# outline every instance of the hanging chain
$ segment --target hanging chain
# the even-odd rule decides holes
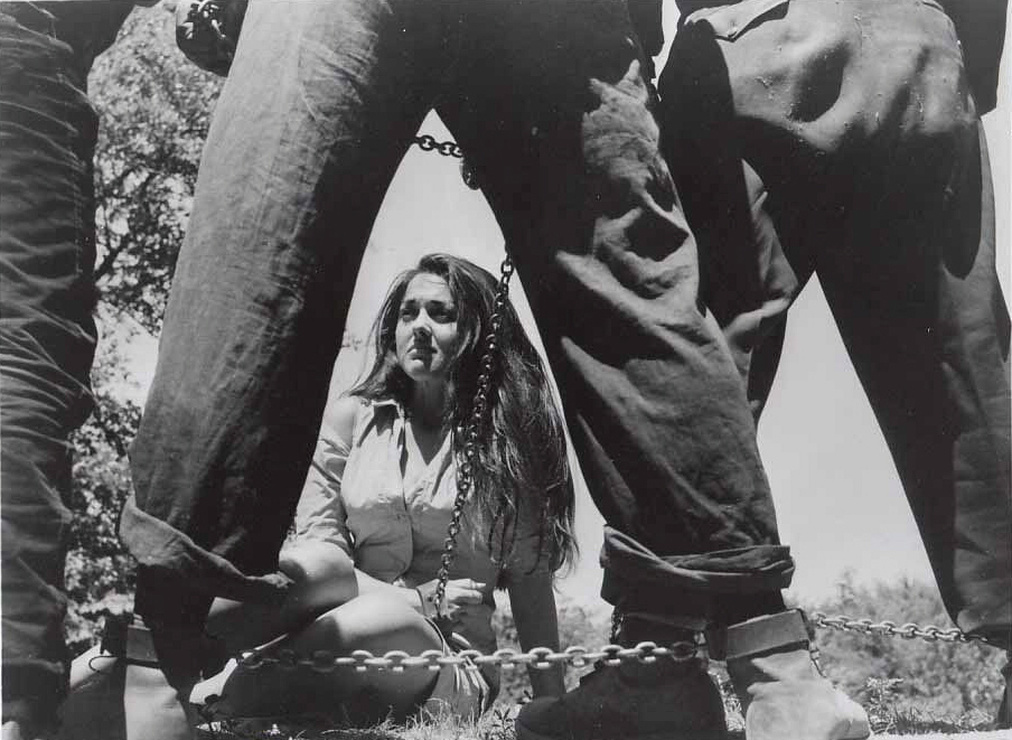
[[[462,148],[453,141],[438,141],[432,136],[428,134],[423,134],[414,138],[413,143],[424,151],[435,151],[444,156],[460,159],[464,159],[464,152]]]
[[[453,141],[438,141],[432,136],[427,133],[414,137],[413,143],[424,151],[434,151],[444,156],[460,159],[460,173],[463,181],[470,190],[480,190],[480,182],[477,171],[466,157],[462,148]]]
[[[855,632],[863,634],[899,637],[906,639],[918,639],[930,642],[951,642],[984,644],[994,647],[1000,647],[983,636],[964,633],[958,627],[944,628],[933,625],[923,627],[913,623],[898,625],[894,622],[887,620],[876,623],[867,618],[856,619],[842,615],[829,616],[821,612],[814,612],[807,616],[809,620],[814,625],[830,629]]]
[[[457,467],[457,489],[437,576],[437,584],[434,595],[437,623],[442,627],[449,627],[448,620],[443,611],[445,594],[450,568],[453,563],[463,510],[472,487],[482,428],[489,402],[493,370],[495,365],[499,334],[508,298],[509,284],[514,268],[508,249],[501,265],[501,272],[491,314],[484,352],[480,362],[480,370],[470,418],[464,436],[462,460]]]

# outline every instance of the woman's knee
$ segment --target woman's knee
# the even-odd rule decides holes
[[[295,581],[295,587],[290,598],[289,608],[305,612],[319,613],[342,604],[356,597],[357,587],[353,564],[344,552],[326,543],[301,543],[285,547],[279,558],[279,569]]]
[[[331,610],[319,618],[316,624],[307,629],[305,634],[307,638],[314,634],[326,635],[337,642],[333,647],[345,651],[364,649],[379,654],[392,650],[404,650],[410,652],[441,648],[441,641],[437,632],[428,621],[402,600],[385,594],[363,594]]]

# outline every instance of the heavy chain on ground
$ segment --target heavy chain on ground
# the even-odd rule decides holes
[[[330,672],[340,667],[351,667],[358,671],[424,669],[435,671],[446,665],[494,665],[509,669],[529,666],[539,670],[560,664],[584,667],[599,662],[612,667],[631,660],[649,663],[666,658],[679,662],[691,660],[702,654],[706,648],[702,642],[676,642],[666,646],[647,641],[631,647],[609,644],[593,650],[577,644],[560,651],[540,647],[524,652],[506,648],[486,655],[474,649],[447,655],[438,650],[430,650],[414,656],[402,651],[390,651],[378,656],[363,650],[340,656],[328,651],[316,651],[309,657],[301,656],[290,650],[280,650],[270,654],[255,650],[243,653],[241,660],[246,669],[257,669],[267,666],[278,666],[283,669],[309,668],[319,672]],[[873,635],[918,639],[930,642],[950,642],[992,644],[983,637],[965,634],[957,628],[942,628],[934,625],[922,626],[912,623],[899,625],[891,621],[873,622],[869,619],[856,619],[841,615],[830,616],[820,612],[815,612],[807,617],[813,626]]]

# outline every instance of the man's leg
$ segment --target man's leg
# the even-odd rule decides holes
[[[0,84],[0,266],[0,346],[2,455],[3,581],[3,722],[16,721],[30,738],[55,720],[56,708],[66,689],[67,656],[62,633],[67,600],[63,593],[65,548],[70,515],[63,502],[71,483],[70,433],[87,417],[92,405],[88,376],[95,347],[93,267],[94,243],[92,160],[98,121],[85,93],[86,68],[82,68],[73,48],[56,36],[54,16],[30,4],[0,5],[0,53],[4,57]]]
[[[201,165],[192,217],[177,267],[160,345],[158,369],[132,455],[136,499],[124,510],[122,537],[141,563],[136,607],[151,627],[162,662],[182,657],[174,639],[196,639],[212,594],[240,600],[275,602],[285,592],[285,581],[277,572],[277,553],[292,516],[312,452],[357,270],[374,218],[392,175],[429,107],[453,43],[452,25],[444,22],[452,7],[444,3],[309,0],[305,2],[250,3],[237,53],[214,116]],[[164,665],[170,679],[182,692],[195,677],[195,664]]]
[[[686,641],[705,626],[730,624],[784,609],[779,590],[788,583],[793,566],[786,548],[779,545],[768,487],[758,457],[744,386],[715,318],[699,303],[698,255],[671,180],[658,151],[658,131],[650,110],[650,92],[640,73],[638,53],[621,2],[546,3],[513,17],[491,2],[485,14],[473,10],[461,78],[460,98],[441,102],[439,110],[465,150],[498,217],[525,282],[561,390],[564,407],[590,488],[609,525],[605,546],[606,596],[625,614],[621,640]],[[644,667],[634,664],[604,674],[561,700],[531,704],[518,719],[519,737],[721,737],[725,732],[719,698],[698,660]]]
[[[939,190],[932,202],[914,208],[918,222],[900,219],[861,239],[860,247],[850,244],[823,256],[816,268],[843,339],[887,440],[925,546],[944,603],[954,622],[965,632],[984,636],[1007,650],[1012,639],[1012,501],[1010,495],[1009,317],[995,272],[993,201],[982,126],[979,145],[954,166],[950,193]],[[888,206],[897,213],[906,204]]]
[[[803,278],[817,269],[845,341],[891,447],[950,615],[963,628],[1008,644],[1012,603],[1009,480],[1008,316],[994,272],[993,199],[985,149],[962,78],[961,56],[951,25],[939,7],[929,2],[900,7],[852,3],[834,6],[798,2],[782,17],[733,38],[726,29],[746,27],[721,10],[705,24],[691,22],[672,56],[688,68],[674,67],[664,91],[685,92],[704,79],[703,90],[729,102],[722,119],[723,136],[740,155],[758,163],[771,186],[773,219],[791,263]],[[822,49],[849,49],[854,53],[823,54]],[[704,71],[690,67],[705,58]]]
[[[767,165],[772,217],[789,261],[802,277],[817,271],[850,352],[884,430],[927,547],[944,601],[957,625],[1008,644],[1012,603],[1012,558],[1009,541],[1009,319],[995,272],[994,205],[986,145],[965,86],[959,44],[942,9],[929,2],[900,7],[854,1],[837,10],[814,2],[794,2],[785,19],[729,42],[697,28],[693,36],[708,35],[718,60],[710,59],[707,90],[722,85],[720,96],[737,101],[723,130],[741,156]],[[815,62],[826,42],[855,51],[833,72]],[[815,108],[806,95],[821,99],[823,115],[792,123],[790,111]],[[771,94],[757,94],[755,79],[781,80]],[[796,176],[768,163],[790,159],[799,162]],[[861,138],[843,135],[869,121]],[[855,38],[854,14],[862,20],[861,39]],[[804,93],[797,93],[799,79],[810,79]],[[700,76],[688,68],[681,80]],[[796,133],[789,146],[783,132]]]
[[[658,148],[658,131],[650,109],[649,91],[640,73],[638,50],[622,3],[601,0],[504,9],[497,3],[474,3],[470,12],[464,64],[457,70],[458,97],[441,101],[437,107],[468,155],[514,254],[560,387],[566,414],[593,497],[610,526],[661,557],[693,559],[693,571],[706,572],[707,553],[722,550],[742,555],[736,565],[727,567],[727,557],[714,557],[713,567],[741,574],[741,592],[775,592],[788,581],[792,563],[786,548],[778,545],[774,515],[741,380],[716,320],[698,301],[697,249]],[[675,587],[664,607],[684,609],[691,624],[706,623],[715,609],[703,574]]]

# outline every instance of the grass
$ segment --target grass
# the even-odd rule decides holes
[[[299,723],[267,720],[235,720],[217,723],[212,728],[203,730],[199,735],[201,740],[233,740],[239,738],[243,740],[515,740],[513,721],[516,710],[505,705],[498,705],[478,720],[461,718],[449,714],[433,715],[426,713],[408,721],[405,726],[388,722],[366,729],[329,727],[311,720]]]
[[[377,740],[515,740],[514,721],[519,706],[504,701],[496,704],[488,713],[476,721],[462,718],[446,713],[435,715],[424,713],[402,725],[388,722],[366,729],[341,728],[309,720],[300,723],[264,720],[247,721],[237,720],[218,724],[213,731],[206,731],[200,736],[202,740]],[[934,713],[902,702],[903,679],[869,678],[862,694],[863,704],[868,714],[875,735],[912,736],[931,734],[957,735],[994,729],[993,716],[978,708],[958,714]],[[721,690],[730,733],[730,740],[744,740],[744,722],[738,700],[723,668],[716,665],[711,674]]]

